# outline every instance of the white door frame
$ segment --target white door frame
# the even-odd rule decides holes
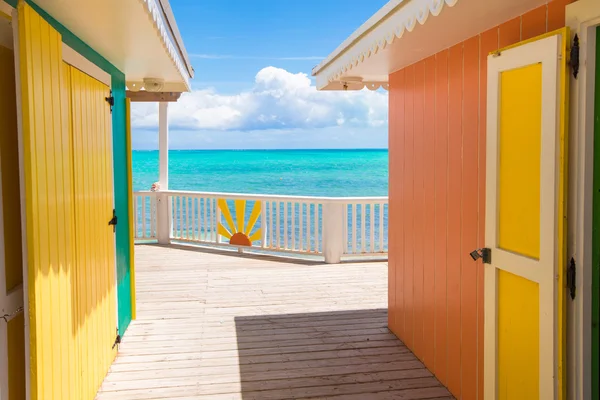
[[[556,322],[558,318],[556,306],[557,284],[555,279],[558,259],[556,249],[558,239],[556,222],[558,183],[556,166],[557,140],[543,139],[549,136],[555,138],[559,128],[556,113],[559,108],[559,59],[562,40],[560,35],[555,35],[503,51],[500,57],[492,55],[488,57],[487,138],[487,156],[485,245],[492,250],[492,264],[485,264],[484,379],[485,383],[484,398],[492,400],[497,398],[497,312],[489,313],[489,309],[497,310],[497,270],[503,270],[539,284],[539,391],[540,399],[553,399],[556,392],[557,355],[557,329]],[[540,194],[540,254],[538,260],[498,248],[497,229],[498,132],[498,122],[499,76],[501,72],[536,64],[543,63],[542,78],[542,86],[545,94],[542,99]]]
[[[576,33],[580,39],[580,68],[577,80],[571,73],[570,114],[570,159],[574,161],[570,167],[569,219],[574,222],[568,227],[568,256],[574,258],[577,268],[576,284],[577,288],[575,301],[568,300],[568,319],[567,372],[568,392],[566,397],[576,400],[591,399],[591,382],[593,378],[591,372],[591,359],[592,267],[591,263],[593,199],[594,127],[594,94],[596,51],[595,29],[600,23],[600,2],[596,0],[580,0],[566,6],[566,24],[571,30],[571,42]]]

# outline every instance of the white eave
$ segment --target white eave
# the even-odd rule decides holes
[[[164,83],[160,91],[169,92],[182,92],[190,90],[190,80],[193,76],[193,71],[173,15],[168,0],[36,0],[36,4],[44,10],[125,74],[128,87],[143,85],[144,80],[150,78]]]
[[[387,88],[388,78],[390,74],[522,14],[547,2],[547,0],[391,0],[360,27],[320,64],[313,69],[312,73],[316,78],[317,90],[357,90],[365,87],[374,90],[380,87]]]

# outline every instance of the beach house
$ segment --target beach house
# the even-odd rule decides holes
[[[596,0],[392,0],[362,25],[312,71],[319,90],[389,89],[389,305],[388,326],[458,399],[598,399],[598,266],[600,262],[600,61],[600,3]]]
[[[0,372],[0,399],[82,400],[94,398],[116,354],[119,340],[136,314],[132,254],[132,199],[129,101],[156,101],[164,111],[167,102],[176,100],[182,92],[189,91],[193,72],[167,0],[0,0]]]

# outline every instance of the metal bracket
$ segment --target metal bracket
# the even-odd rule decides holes
[[[573,44],[570,51],[570,56],[568,64],[572,70],[573,75],[576,80],[579,72],[580,62],[580,47],[579,38],[576,33],[573,40]]]
[[[570,263],[567,269],[566,280],[567,287],[569,290],[570,296],[572,300],[574,300],[576,295],[576,264],[574,258],[571,258]]]
[[[470,255],[474,261],[479,260],[477,259],[482,258],[482,262],[485,264],[491,264],[491,249],[489,248],[482,248],[474,250],[470,254]]]
[[[111,89],[110,93],[110,97],[105,97],[105,99],[108,103],[110,106],[110,112],[112,113],[113,108],[115,101],[114,102],[114,97]]]
[[[116,226],[118,222],[118,219],[116,215],[116,211],[117,210],[113,209],[113,216],[111,220],[108,223],[109,226],[113,225],[113,232],[117,231],[116,230]]]
[[[121,339],[120,335],[117,334],[115,341],[113,344],[112,349],[116,348],[115,347],[121,343]]]

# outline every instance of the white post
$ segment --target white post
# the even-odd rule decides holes
[[[171,231],[169,199],[167,193],[159,193],[162,191],[168,191],[168,102],[160,102],[159,106],[159,192],[157,195],[157,239],[159,244],[169,244]]]
[[[168,136],[169,132],[168,127],[168,102],[160,102],[159,105],[159,178],[160,190],[164,191],[168,190]]]
[[[344,210],[345,204],[341,202],[327,202],[323,204],[323,211],[322,215],[323,221],[323,252],[326,263],[331,264],[340,263],[343,252],[344,236],[344,225],[347,221],[344,221]]]

